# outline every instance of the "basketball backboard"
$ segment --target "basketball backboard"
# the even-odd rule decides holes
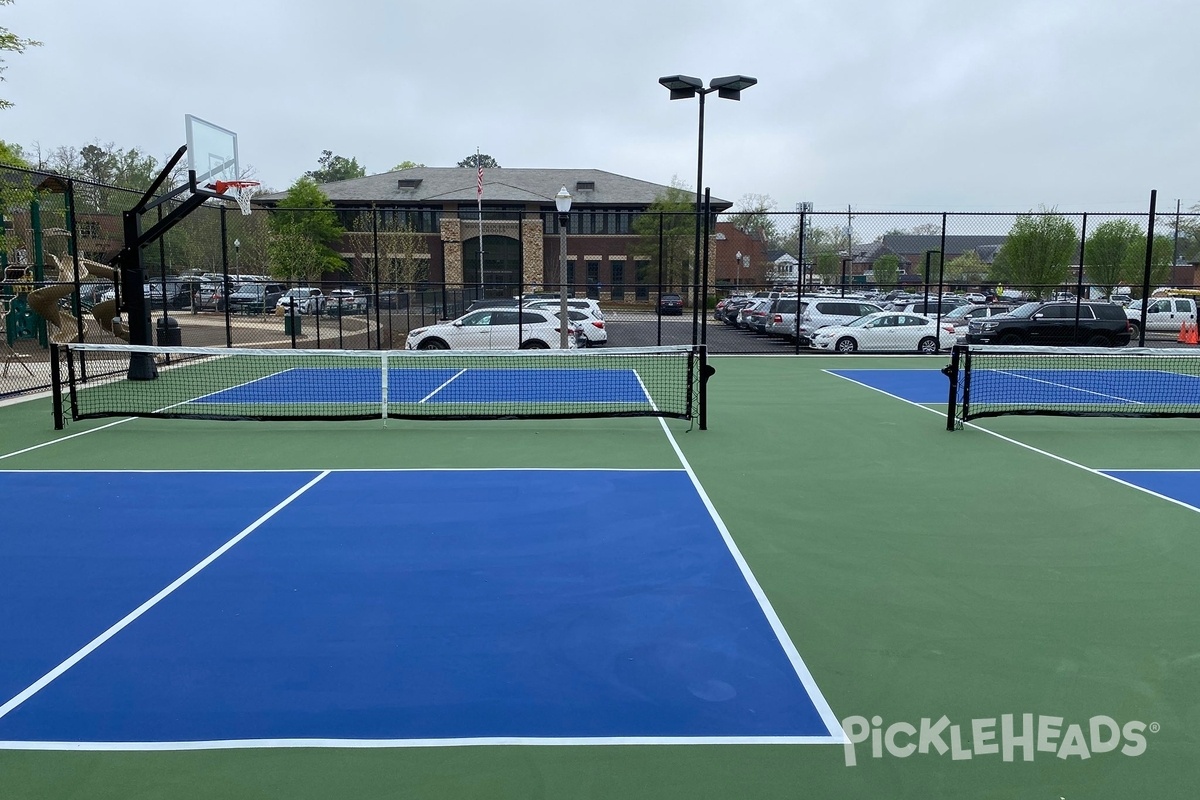
[[[202,188],[213,185],[217,181],[235,181],[241,177],[236,133],[187,113],[185,117],[188,168],[195,172],[196,186]]]

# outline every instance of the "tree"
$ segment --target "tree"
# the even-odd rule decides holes
[[[476,168],[481,165],[484,168],[500,168],[501,165],[496,162],[494,158],[486,154],[472,154],[458,162],[456,166],[460,168]]]
[[[318,159],[319,169],[306,172],[305,176],[312,179],[316,184],[322,184],[351,179],[365,177],[366,173],[365,168],[359,165],[355,157],[348,159],[339,155],[335,155],[329,150],[323,150],[321,155]]]
[[[0,27],[0,53],[7,52],[23,53],[29,47],[41,46],[42,42],[18,36],[5,27]],[[3,65],[5,60],[0,55],[0,82],[4,81],[3,72],[7,69]],[[12,106],[11,102],[0,98],[0,110],[6,109]],[[11,5],[14,0],[0,0],[0,5]]]
[[[695,246],[696,216],[693,192],[673,177],[672,184],[649,205],[644,213],[638,215],[631,226],[638,238],[630,248],[635,254],[648,256],[652,262],[650,269],[657,269],[657,264],[662,263],[662,281],[664,286],[681,287],[691,284],[693,259]],[[642,276],[655,283],[655,274]],[[660,220],[662,246],[660,251]]]
[[[946,262],[943,274],[944,282],[953,284],[975,286],[984,282],[988,273],[988,265],[983,261],[975,250],[969,250]],[[931,261],[931,265],[936,266],[937,253]]]
[[[426,164],[414,162],[410,160],[405,160],[393,167],[391,171],[399,171],[414,168],[425,167]]]
[[[887,291],[896,288],[899,282],[900,268],[900,258],[894,254],[885,254],[876,259],[872,266],[875,286],[878,290]]]
[[[331,202],[311,177],[304,176],[295,182],[270,218],[270,238],[268,249],[272,274],[277,277],[315,281],[325,272],[341,272],[348,266],[332,248],[340,242],[345,231],[339,223]]]
[[[815,273],[821,278],[822,286],[832,286],[840,283],[840,260],[836,252],[825,250],[816,254],[813,261]]]
[[[1018,216],[996,258],[994,273],[1004,282],[1021,288],[1038,298],[1064,283],[1070,274],[1070,266],[1078,245],[1078,234],[1074,225],[1062,215],[1045,210]]]
[[[411,286],[427,280],[430,261],[426,234],[419,233],[410,222],[385,217],[372,226],[372,211],[357,214],[346,237],[356,277],[372,282],[375,277],[375,245],[377,239],[379,252],[378,280],[388,288],[394,289],[401,285]]]
[[[776,207],[775,201],[767,195],[749,194],[743,196],[736,206],[737,210],[730,213],[726,220],[737,229],[749,235],[758,235],[763,241],[770,242],[777,238],[775,223],[771,213]]]
[[[1085,246],[1084,261],[1089,281],[1102,289],[1106,296],[1111,295],[1116,287],[1127,282],[1141,286],[1140,276],[1144,269],[1145,235],[1134,222],[1124,219],[1113,219],[1100,224],[1088,238]]]
[[[0,164],[30,169],[30,163],[25,159],[23,149],[18,145],[0,140]]]

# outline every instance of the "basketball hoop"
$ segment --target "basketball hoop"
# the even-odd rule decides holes
[[[231,188],[236,190],[236,199],[242,215],[251,215],[251,198],[260,186],[260,182],[246,180],[224,181],[217,180],[213,186],[218,195],[224,195],[227,190]]]

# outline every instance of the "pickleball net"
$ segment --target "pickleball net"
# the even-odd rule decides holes
[[[983,347],[955,346],[951,364],[943,371],[951,378],[946,425],[951,430],[972,419],[1008,415],[1031,415],[1107,417],[1200,417],[1200,350],[1181,348],[1121,348]]]
[[[172,347],[73,343],[56,346],[54,390],[55,423],[105,417],[141,417],[237,420],[470,419],[539,419],[646,416],[691,419],[697,410],[703,349],[690,345],[596,350],[424,351],[282,350]],[[130,380],[130,360],[152,358],[157,366],[155,379]]]

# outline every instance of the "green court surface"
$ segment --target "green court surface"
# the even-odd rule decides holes
[[[55,432],[47,398],[0,407],[0,470],[152,470],[422,468],[691,468],[839,721],[857,717],[884,732],[899,722],[918,730],[945,717],[960,733],[952,749],[949,727],[927,751],[897,754],[869,739],[851,748],[828,744],[503,745],[353,748],[273,748],[151,752],[0,750],[0,798],[22,798],[834,798],[1185,798],[1200,784],[1200,521],[1197,511],[1103,476],[1098,470],[1200,470],[1200,420],[997,418],[948,433],[942,407],[916,405],[832,375],[830,369],[937,370],[942,358],[719,357],[709,388],[708,431],[678,420],[479,421],[225,422],[139,419],[82,421]],[[1005,715],[1049,727],[1047,748],[1016,746],[1013,761],[988,749]],[[1144,748],[1126,734],[1109,750],[1106,730],[1093,742],[1095,717],[1143,731]],[[38,531],[4,529],[0,540],[36,536]],[[895,727],[896,748],[919,737]]]

